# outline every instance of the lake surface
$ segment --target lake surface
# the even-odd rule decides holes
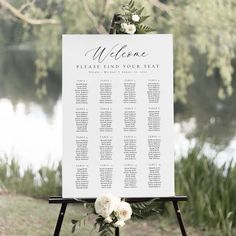
[[[60,99],[55,105],[52,114],[48,115],[45,113],[41,106],[35,103],[25,104],[20,102],[15,105],[13,105],[9,99],[3,98],[0,101],[0,156],[3,157],[5,155],[10,158],[14,157],[19,160],[22,167],[32,166],[36,170],[43,165],[51,165],[61,160],[62,158],[62,103]],[[197,142],[195,138],[189,139],[185,136],[195,128],[195,121],[193,117],[187,121],[184,121],[174,124],[175,140],[175,155],[177,160],[181,155],[186,155],[189,149],[194,146]],[[216,162],[220,165],[234,158],[234,164],[236,161],[236,136],[230,141],[229,145],[219,152],[212,148],[210,144],[206,143],[203,150],[208,156],[213,157],[217,155]]]
[[[6,155],[9,157],[14,157],[20,161],[20,163],[24,168],[30,165],[37,169],[43,165],[51,164],[54,162],[58,162],[62,157],[62,106],[60,101],[55,105],[53,115],[49,117],[45,114],[40,106],[32,103],[29,107],[22,103],[19,103],[14,107],[10,100],[6,99],[0,99],[0,150],[0,156]]]

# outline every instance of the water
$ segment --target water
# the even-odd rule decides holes
[[[6,155],[11,158],[14,157],[19,160],[22,167],[32,166],[35,170],[39,169],[42,165],[50,165],[62,159],[62,103],[60,99],[54,106],[53,114],[50,116],[45,113],[40,105],[31,102],[27,107],[24,103],[19,102],[15,107],[9,99],[4,98],[0,100],[0,156]],[[195,119],[193,117],[187,121],[184,121],[174,124],[175,138],[175,155],[177,160],[181,155],[186,155],[189,149],[195,145],[197,141],[196,138],[189,139],[186,137],[189,132],[196,128]],[[234,157],[234,164],[236,161],[236,136],[230,142],[228,146],[218,153],[218,152],[214,150],[209,143],[205,143],[203,151],[209,156],[214,158],[217,154],[216,162],[220,165]]]
[[[61,101],[58,101],[55,106],[53,114],[50,118],[45,114],[40,106],[33,103],[27,106],[23,103],[19,103],[14,107],[10,100],[6,99],[0,99],[0,156],[7,155],[9,158],[14,157],[19,160],[22,167],[32,166],[35,170],[44,165],[52,164],[54,162],[58,162],[62,157],[62,108]]]
[[[187,138],[187,134],[192,132],[193,130],[197,128],[195,124],[195,119],[193,118],[188,121],[189,122],[184,121],[177,123],[174,124],[175,140],[175,147],[174,145],[175,153],[175,158],[177,161],[180,157],[187,156],[187,154],[190,149],[195,147],[198,142],[199,141],[195,138],[190,138],[192,139]],[[215,162],[218,166],[222,166],[225,163],[230,163],[231,159],[233,162],[231,163],[236,164],[236,135],[229,143],[228,145],[219,151],[218,147],[207,142],[204,142],[202,149],[202,153],[211,158],[214,158]]]

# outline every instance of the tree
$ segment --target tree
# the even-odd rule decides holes
[[[173,33],[175,45],[175,97],[176,101],[186,102],[187,89],[197,78],[193,75],[192,71],[194,64],[196,52],[206,57],[208,66],[206,71],[200,71],[206,74],[206,79],[218,71],[220,83],[218,95],[222,99],[233,94],[232,82],[234,69],[232,63],[235,58],[236,33],[235,24],[236,5],[234,0],[219,0],[215,1],[203,0],[195,0],[169,1],[149,0],[144,3],[146,10],[151,16],[155,13],[150,24],[156,25],[157,32],[166,33]],[[17,1],[24,5],[18,9],[5,0],[0,0],[0,5],[7,10],[4,14],[11,14],[24,22],[24,28],[28,33],[28,37],[35,41],[35,49],[37,54],[36,65],[37,70],[36,83],[39,83],[40,79],[46,77],[48,69],[58,65],[60,56],[61,46],[60,40],[63,33],[106,33],[113,14],[119,11],[119,6],[125,2],[121,1],[97,1],[93,0],[85,1],[70,0],[66,1],[58,0],[31,1]],[[46,88],[41,88],[42,95],[46,92]],[[153,11],[153,6],[158,9]]]

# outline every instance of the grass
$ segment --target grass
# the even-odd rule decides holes
[[[213,160],[202,154],[200,150],[196,148],[189,152],[187,156],[176,162],[175,174],[176,178],[176,194],[180,194],[189,195],[189,202],[181,204],[181,209],[183,213],[185,220],[188,224],[201,230],[201,235],[211,235],[211,231],[215,231],[212,235],[231,236],[236,235],[236,167],[231,164],[218,167]],[[39,198],[47,198],[52,195],[61,195],[61,165],[49,167],[43,167],[36,173],[29,168],[21,175],[19,163],[13,159],[10,161],[5,158],[0,159],[0,189],[6,189],[12,193],[22,194]],[[167,222],[174,223],[169,221],[170,217],[173,213],[173,209],[164,205],[161,217],[161,224],[165,224],[165,218]],[[156,229],[152,226],[149,228],[157,231],[161,228],[160,224]],[[137,229],[144,221],[140,223],[134,223]],[[151,231],[148,235],[152,235]],[[174,235],[173,231],[170,235]],[[12,211],[13,214],[15,208]]]
[[[2,195],[0,198],[0,210],[1,214],[0,219],[0,235],[10,236],[46,236],[53,235],[53,231],[54,225],[56,221],[59,210],[59,205],[50,205],[44,200],[34,199],[34,198],[16,195]],[[62,229],[62,235],[69,235],[68,232],[72,231],[69,222],[71,217],[77,216],[77,207],[72,208],[67,210],[71,213],[65,216],[65,223]]]
[[[49,205],[47,201],[24,196],[8,194],[9,195],[0,195],[0,236],[50,236],[52,235],[59,211],[59,205]],[[154,217],[148,218],[147,220],[137,221],[129,221],[125,227],[121,231],[121,235],[128,236],[141,236],[145,235],[150,236],[155,236],[159,235],[164,236],[179,236],[180,232],[175,220],[174,214],[172,215],[168,221],[166,219],[159,216],[154,221]],[[63,225],[61,231],[61,236],[89,236],[93,228],[94,217],[90,217],[88,222],[73,234],[71,234],[71,227],[72,229],[71,219],[76,219],[85,214],[86,210],[79,204],[75,205],[68,205]],[[187,229],[190,236],[201,236],[206,235],[206,232],[201,231],[188,226]],[[94,230],[92,236],[98,235]]]

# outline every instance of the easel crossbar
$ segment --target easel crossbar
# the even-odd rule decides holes
[[[96,199],[94,198],[81,198],[77,199],[73,198],[64,198],[56,196],[53,196],[49,198],[49,203],[51,204],[68,203],[73,203],[84,202],[91,203],[95,202]],[[172,201],[187,201],[188,199],[188,197],[186,196],[175,196],[171,197],[163,197],[155,198],[155,201],[167,202]],[[153,198],[125,198],[127,202],[133,203],[138,202],[143,202],[153,200]]]

